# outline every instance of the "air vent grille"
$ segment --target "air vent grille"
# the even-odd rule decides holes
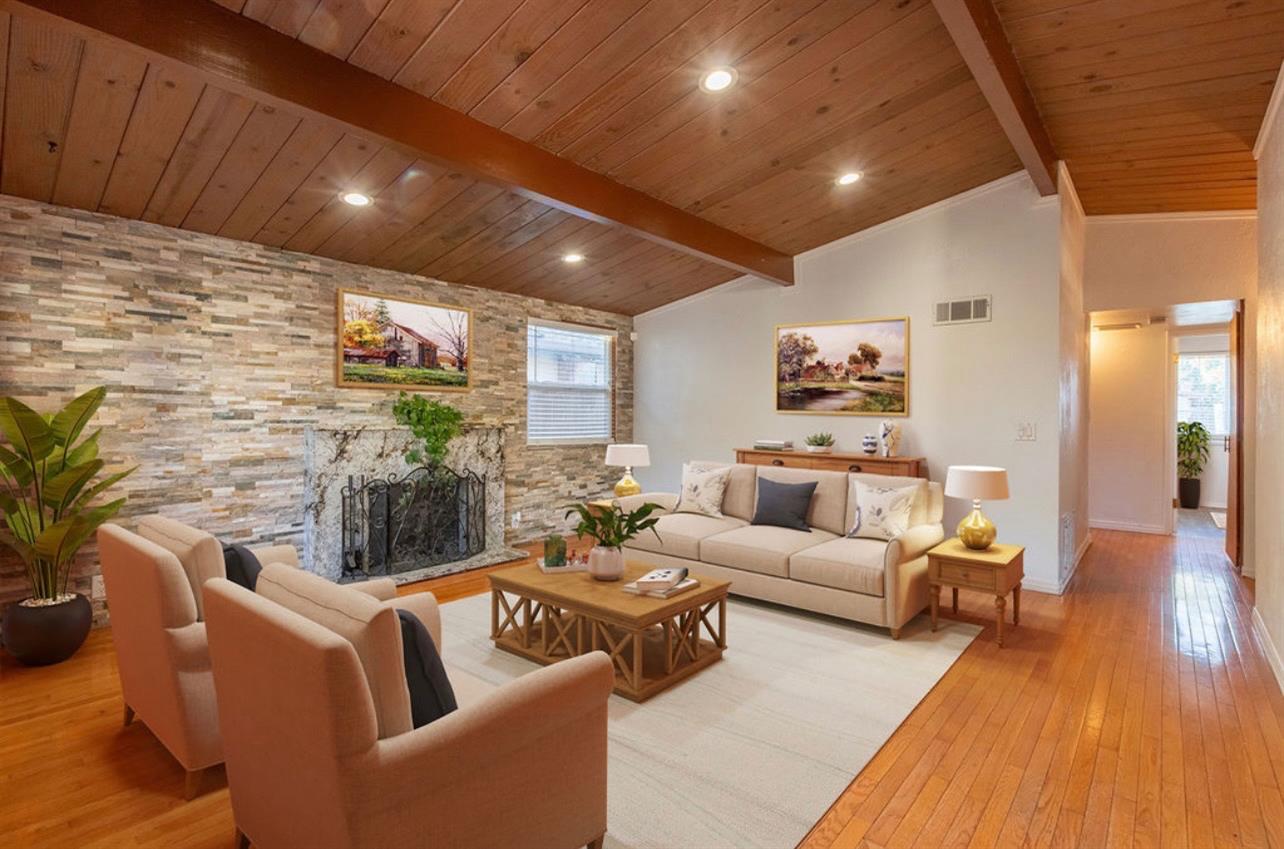
[[[983,322],[991,320],[991,296],[982,295],[935,303],[935,318],[934,323],[938,325]]]

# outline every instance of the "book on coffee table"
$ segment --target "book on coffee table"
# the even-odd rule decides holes
[[[693,577],[688,577],[677,584],[664,589],[649,590],[639,589],[637,580],[621,586],[623,591],[630,594],[666,599],[677,595],[699,586],[699,581]]]
[[[688,569],[684,567],[654,569],[639,578],[635,582],[638,589],[643,591],[662,590],[668,589],[679,584],[688,577]]]

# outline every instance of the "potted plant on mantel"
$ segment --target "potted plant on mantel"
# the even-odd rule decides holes
[[[578,514],[579,520],[575,530],[579,536],[592,538],[597,542],[589,554],[588,571],[595,579],[603,581],[619,580],[624,571],[624,559],[622,546],[642,532],[650,530],[659,538],[655,526],[659,519],[650,515],[661,506],[650,501],[631,511],[625,511],[617,504],[613,504],[610,509],[591,508],[587,505],[578,503],[567,505],[566,519]]]
[[[1210,433],[1203,424],[1197,421],[1179,422],[1177,426],[1177,445],[1179,480],[1179,503],[1182,508],[1195,509],[1199,507],[1201,496],[1201,487],[1200,476],[1209,458]]]
[[[0,429],[9,445],[0,447],[0,476],[3,480],[0,502],[7,528],[3,541],[22,558],[33,595],[6,609],[0,629],[7,650],[25,665],[48,665],[70,658],[85,640],[92,622],[92,608],[85,596],[67,590],[77,552],[91,538],[99,526],[116,514],[126,501],[125,497],[95,505],[96,498],[134,471],[133,467],[96,480],[106,464],[99,457],[98,430],[81,441],[82,433],[107,393],[101,386],[79,396],[54,415],[43,416],[15,398],[0,397]]]

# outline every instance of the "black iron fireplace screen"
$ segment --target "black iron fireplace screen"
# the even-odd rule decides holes
[[[343,575],[350,578],[390,575],[461,560],[478,554],[485,548],[485,476],[468,471],[458,473],[440,464],[414,469],[402,478],[372,479],[350,476],[342,492]]]

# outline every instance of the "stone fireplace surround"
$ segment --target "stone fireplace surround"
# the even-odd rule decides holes
[[[342,574],[341,493],[350,476],[372,478],[406,475],[412,468],[402,456],[414,441],[407,429],[372,427],[325,428],[309,426],[304,431],[304,523],[301,559],[305,569],[336,581]],[[451,574],[526,556],[505,544],[504,457],[504,431],[502,427],[465,425],[464,432],[449,444],[444,464],[457,471],[471,471],[485,476],[485,548],[480,554],[464,560],[390,575],[398,584]]]

